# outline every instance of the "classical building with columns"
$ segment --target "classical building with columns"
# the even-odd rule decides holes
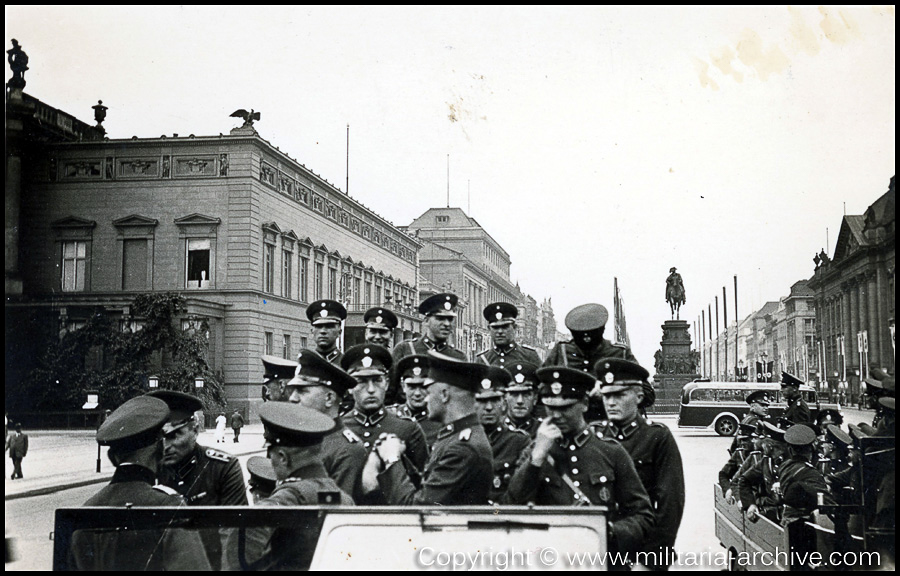
[[[822,252],[815,256],[815,273],[809,284],[815,293],[816,319],[816,343],[818,350],[819,369],[832,392],[845,388],[852,398],[857,398],[860,391],[860,382],[872,367],[881,367],[893,373],[895,368],[894,326],[895,254],[894,243],[895,227],[895,177],[891,177],[888,190],[862,214],[844,216],[832,258]]]

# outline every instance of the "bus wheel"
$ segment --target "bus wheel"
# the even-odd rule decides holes
[[[733,436],[738,426],[737,420],[731,416],[724,416],[718,420],[715,425],[715,431],[721,436]]]

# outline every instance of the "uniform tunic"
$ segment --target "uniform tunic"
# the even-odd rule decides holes
[[[610,543],[610,549],[624,553],[638,550],[653,524],[653,513],[649,498],[641,483],[631,458],[619,443],[609,438],[598,438],[587,428],[562,445],[557,443],[550,451],[550,457],[539,468],[531,462],[532,446],[528,447],[522,452],[517,470],[511,479],[507,495],[509,502],[516,504],[534,503],[538,505],[588,505],[582,498],[587,497],[589,504],[608,506],[609,510],[609,521],[614,524],[615,541]],[[583,496],[577,494],[563,479],[563,474],[567,475]]]
[[[789,405],[782,416],[795,424],[805,424],[812,425],[811,413],[809,407],[802,397],[799,397],[788,404]]]
[[[527,434],[532,438],[534,438],[538,429],[544,419],[532,415],[516,423],[512,418],[508,417],[504,418],[504,424],[515,429],[521,430]]]
[[[347,428],[339,421],[339,427],[333,432],[323,438],[321,452],[322,462],[328,474],[342,490],[358,501],[362,495],[362,471],[365,465],[368,453],[361,440],[356,434]]]
[[[486,435],[475,414],[471,414],[442,427],[426,465],[421,488],[416,490],[401,465],[394,464],[388,467],[377,478],[389,505],[483,505],[488,503],[493,474],[491,447]]]
[[[414,482],[418,486],[426,462],[428,458],[428,445],[424,433],[419,425],[413,420],[402,418],[393,414],[385,408],[381,408],[375,413],[368,415],[356,409],[341,418],[344,426],[358,436],[361,440],[367,456],[374,449],[374,444],[382,433],[394,434],[406,443],[405,455],[403,462],[406,470]],[[359,504],[385,504],[382,495],[373,493],[360,500]]]
[[[526,346],[520,345],[516,342],[512,342],[508,345],[503,347],[494,346],[496,347],[480,352],[476,357],[476,361],[491,365],[505,368],[508,366],[524,362],[539,366],[541,362],[540,358],[534,349]]]
[[[432,447],[442,426],[439,422],[433,421],[428,419],[427,407],[416,411],[407,404],[395,404],[386,408],[397,416],[406,419],[411,419],[417,422],[424,432],[429,449]]]
[[[316,348],[316,352],[330,363],[339,367],[343,354],[337,347],[335,347],[328,351],[324,352],[320,351]]]
[[[246,487],[242,470],[237,458],[222,451],[202,446],[198,444],[187,458],[179,464],[162,467],[159,474],[160,484],[170,487],[183,496],[189,506],[215,506],[248,505]],[[221,556],[222,537],[218,529],[201,529],[200,534],[207,551],[210,563],[214,569],[218,569]]]
[[[312,560],[321,525],[316,523],[295,528],[273,528],[265,527],[246,529],[245,560],[253,570],[307,570]],[[319,460],[304,465],[292,472],[290,477],[279,482],[270,496],[260,501],[257,506],[294,506],[319,504],[319,492],[339,492],[341,505],[354,505],[353,499],[330,478]],[[225,568],[231,570],[242,570],[238,556],[238,532],[230,534],[225,550]]]
[[[70,557],[70,566],[83,571],[152,571],[211,570],[198,533],[184,529],[156,529],[152,530],[120,530],[96,532],[89,530],[77,530],[73,535]],[[184,499],[167,487],[153,487],[154,473],[149,469],[133,464],[123,464],[117,468],[110,483],[87,501],[84,506],[184,506]]]
[[[648,536],[644,550],[655,552],[663,548],[673,548],[683,515],[685,499],[685,485],[683,467],[680,452],[672,434],[664,424],[653,422],[638,416],[635,420],[621,428],[609,421],[603,422],[596,432],[601,437],[613,438],[620,442],[632,458],[637,472],[654,508],[655,524]]]
[[[523,450],[530,445],[531,439],[527,432],[504,424],[500,424],[486,430],[487,436],[492,448],[493,466],[493,478],[490,498],[493,503],[499,503],[503,502],[510,480],[515,472],[519,458]]]
[[[587,352],[583,350],[572,341],[556,343],[541,366],[565,366],[582,370],[590,373],[597,361],[605,357],[623,358],[633,362],[637,362],[631,351],[627,346],[613,343],[606,339],[602,339],[599,346]]]
[[[413,339],[405,340],[396,345],[392,351],[393,366],[397,366],[400,360],[410,355],[427,355],[429,351],[433,350],[441,354],[463,361],[467,360],[466,354],[458,350],[449,341],[442,343],[437,343],[426,335]],[[391,384],[386,393],[385,400],[386,404],[404,403],[406,399],[402,388]]]

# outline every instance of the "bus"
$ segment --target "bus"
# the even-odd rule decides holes
[[[750,409],[745,397],[759,389],[768,392],[771,403],[769,407],[769,419],[774,422],[784,413],[787,405],[781,394],[780,383],[745,383],[696,380],[683,386],[678,421],[679,428],[711,429],[721,436],[733,436],[737,430],[738,424]],[[818,414],[827,410],[843,415],[838,404],[820,403],[815,390],[812,386],[803,384],[800,388],[801,395],[809,406],[813,422],[817,421]]]

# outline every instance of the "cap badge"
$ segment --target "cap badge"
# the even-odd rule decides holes
[[[323,309],[323,310],[320,311],[320,317],[324,318],[328,316],[328,311]]]
[[[504,317],[503,316],[502,312],[497,312],[495,316],[497,320],[500,320]]]
[[[562,389],[562,384],[558,382],[555,382],[551,384],[550,389],[551,387],[551,391],[554,395],[558,395],[561,393]]]
[[[375,318],[375,322],[379,324],[383,323],[383,319],[382,316],[378,316]]]
[[[490,379],[484,379],[481,381],[481,385],[484,390],[489,390],[491,387],[491,383]]]
[[[372,366],[373,360],[370,356],[365,356],[361,359],[362,365],[365,368],[369,368]]]
[[[414,367],[412,370],[414,376],[420,376],[422,372],[422,368],[417,366],[418,367]]]
[[[515,381],[520,384],[524,382],[525,378],[526,377],[522,374],[520,373],[515,375]]]
[[[444,308],[449,311],[450,310],[452,309],[452,304],[448,301],[444,303]]]
[[[606,383],[611,384],[614,382],[615,378],[614,374],[611,372],[607,372],[604,377]]]

